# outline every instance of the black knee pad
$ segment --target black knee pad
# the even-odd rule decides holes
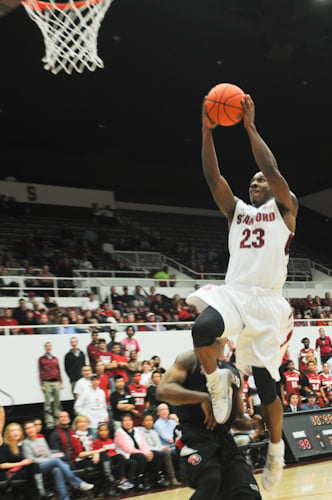
[[[220,337],[224,330],[224,322],[222,316],[215,309],[210,306],[207,306],[198,317],[195,322],[192,329],[192,336],[195,347],[200,347],[212,345],[216,337]]]
[[[263,404],[270,404],[277,398],[276,381],[272,377],[266,368],[258,367],[252,367],[253,375],[255,382],[258,394]]]

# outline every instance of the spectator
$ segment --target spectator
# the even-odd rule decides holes
[[[107,496],[115,497],[117,493],[115,488],[114,479],[111,466],[111,461],[104,448],[100,448],[94,447],[95,438],[89,429],[89,418],[83,415],[79,415],[75,417],[73,424],[73,429],[74,433],[71,439],[73,468],[89,468],[95,470],[99,470],[107,484],[108,487]]]
[[[85,482],[75,475],[68,465],[62,459],[52,457],[51,451],[45,439],[46,438],[38,438],[37,435],[36,428],[33,422],[25,422],[24,429],[26,436],[23,442],[23,453],[26,458],[32,459],[33,463],[37,463],[42,474],[45,475],[51,473],[53,476],[55,486],[58,498],[62,500],[70,500],[69,493],[67,487],[67,482],[75,489],[86,491],[93,489],[94,485]],[[45,491],[43,493],[45,497]]]
[[[166,370],[165,369],[162,365],[161,367],[161,361],[159,356],[157,355],[153,355],[150,360],[150,362],[152,366],[152,370],[155,371],[157,370],[158,371],[162,374],[164,374]]]
[[[128,364],[127,360],[125,356],[121,354],[121,344],[117,342],[114,342],[112,348],[112,360],[116,362],[117,362],[117,367],[112,369],[112,373],[111,376],[115,378],[115,375],[121,375],[124,379],[127,384],[128,382],[128,373],[127,368]]]
[[[143,327],[141,327],[148,331],[165,331],[167,330],[165,326],[159,323],[156,323],[156,317],[154,313],[151,312],[147,313],[146,317],[148,324]]]
[[[158,417],[155,422],[153,427],[157,432],[160,438],[161,442],[163,446],[168,447],[172,450],[175,450],[175,444],[174,431],[177,424],[175,420],[170,418],[170,409],[167,403],[160,403],[157,407],[157,413]]]
[[[332,344],[331,338],[328,336],[326,334],[325,328],[320,327],[318,331],[319,332],[319,336],[316,340],[315,345],[315,349],[320,352],[320,357],[322,365],[326,362],[328,361],[331,356]]]
[[[168,271],[168,266],[163,266],[161,270],[157,272],[153,275],[153,279],[157,280],[160,282],[158,283],[160,287],[165,287],[170,286],[169,281],[171,278],[171,276]]]
[[[141,430],[146,441],[149,447],[154,453],[158,453],[162,455],[165,470],[168,483],[171,486],[180,486],[181,484],[176,477],[176,469],[178,469],[179,463],[178,454],[175,450],[171,450],[170,446],[163,446],[160,439],[158,432],[153,428],[154,422],[152,415],[146,415],[143,417],[142,426],[138,428]]]
[[[323,309],[323,311],[328,311],[328,312],[332,310],[332,302],[331,293],[329,292],[325,292],[324,299],[323,298],[321,302]]]
[[[76,332],[79,333],[91,333],[88,327],[86,326],[82,326],[85,324],[85,320],[83,316],[79,314],[78,313],[76,320]]]
[[[89,360],[92,370],[93,372],[95,369],[95,365],[97,358],[98,360],[99,352],[99,333],[96,331],[91,333],[91,341],[88,345],[87,348],[87,352]]]
[[[75,335],[77,332],[76,327],[71,324],[70,323],[69,317],[66,315],[62,315],[60,319],[60,327],[59,325],[56,329],[56,334],[66,334]]]
[[[130,324],[133,328],[135,332],[135,334],[138,330],[138,328],[136,324],[132,324],[137,322],[135,313],[133,312],[128,312],[125,318],[125,322]]]
[[[37,320],[37,324],[44,327],[36,329],[36,332],[40,334],[54,334],[56,333],[56,329],[57,328],[48,326],[48,325],[52,325],[54,324],[50,319],[50,315],[54,314],[55,313],[50,313],[42,312]]]
[[[2,267],[0,273],[0,295],[7,296],[17,296],[18,292],[15,289],[19,286],[17,282],[13,280],[12,279],[8,274],[8,270],[6,267]],[[13,288],[14,290],[8,290],[8,288],[11,289]],[[5,291],[1,289],[6,288]]]
[[[57,420],[57,424],[55,428],[48,437],[48,442],[52,450],[56,450],[64,454],[62,458],[66,463],[71,464],[72,454],[72,442],[71,438],[74,432],[71,428],[71,423],[69,413],[66,411],[61,411],[58,416]]]
[[[86,311],[87,310],[91,311],[95,311],[100,307],[100,303],[99,302],[96,298],[94,293],[92,292],[91,291],[82,303],[81,306],[82,311]]]
[[[45,288],[51,288],[53,289],[55,285],[55,276],[50,271],[49,265],[47,264],[43,264],[40,272],[37,276],[38,281],[39,283],[39,287],[44,289]]]
[[[322,308],[321,307],[312,296],[311,294],[308,294],[306,298],[304,299],[303,304],[304,314],[309,314],[313,318],[318,318]]]
[[[134,486],[136,467],[135,461],[129,459],[125,459],[123,455],[117,452],[115,442],[110,438],[108,425],[102,422],[98,427],[97,439],[93,442],[93,450],[104,449],[110,460],[112,470],[118,480],[117,485],[118,489],[125,492],[134,488]],[[125,473],[127,468],[127,474]]]
[[[115,343],[117,331],[118,330],[111,328],[109,332],[110,340],[107,345],[107,349],[108,351],[112,351],[112,348],[114,341]]]
[[[7,328],[10,327],[14,326],[12,327],[18,326],[18,321],[12,317],[13,312],[11,308],[7,308],[4,310],[4,314],[2,318],[0,318],[0,326],[4,327],[8,327],[5,329],[0,328],[0,333],[1,335],[8,334],[13,335],[17,335],[21,332],[19,328]]]
[[[38,491],[34,483],[34,475],[36,475],[36,486],[38,479],[38,467],[35,466],[31,458],[25,458],[22,452],[21,445],[24,438],[23,430],[20,424],[14,422],[7,425],[4,433],[3,442],[0,446],[0,481],[7,481],[9,473],[12,480],[27,480],[30,484],[24,486],[29,494],[27,498],[30,500],[34,500]],[[44,494],[44,489],[42,489],[40,493]],[[39,496],[40,500],[43,497]]]
[[[74,386],[74,396],[76,400],[82,393],[83,393],[85,389],[91,386],[91,380],[92,370],[90,365],[84,365],[81,370],[81,376],[77,381]]]
[[[54,311],[58,313],[60,309],[57,303],[53,297],[51,297],[48,293],[44,293],[46,294],[43,294],[43,301],[42,305],[46,308],[47,311]]]
[[[119,310],[123,315],[125,308],[126,303],[122,302],[121,297],[118,293],[115,286],[111,286],[111,301],[113,309]]]
[[[52,354],[52,345],[49,341],[44,343],[45,352],[38,360],[39,377],[41,389],[43,391],[45,400],[43,405],[44,411],[44,421],[47,429],[53,429],[55,425],[55,420],[61,410],[61,402],[60,393],[63,388],[62,377],[60,369],[60,365],[57,357]],[[52,398],[53,400],[53,408],[52,405]]]
[[[299,371],[304,374],[307,370],[307,368],[308,358],[314,356],[314,357],[316,361],[315,355],[315,351],[314,349],[310,347],[310,341],[308,337],[304,337],[301,341],[304,347],[300,350],[299,355],[298,362],[299,360]]]
[[[142,365],[140,361],[138,359],[138,354],[136,350],[131,350],[130,353],[128,362],[127,367],[128,379],[128,383],[132,383],[133,381],[133,377],[134,373],[138,371],[139,372],[141,373],[142,369]],[[147,384],[142,384],[145,385]]]
[[[146,295],[146,294],[143,293],[143,290],[141,285],[136,285],[135,288],[133,296],[134,296],[135,303],[134,305],[138,307],[144,307],[149,306],[149,301]]]
[[[141,375],[140,371],[135,371],[133,374],[133,382],[128,385],[128,389],[130,392],[134,400],[135,410],[139,412],[134,415],[134,426],[138,426],[142,425],[143,417],[146,406],[147,391],[147,387],[141,384]]]
[[[143,360],[141,364],[141,383],[144,385],[149,386],[151,382],[152,369],[149,360]]]
[[[15,307],[12,311],[12,318],[16,320],[18,324],[24,324],[25,314],[28,307],[26,303],[25,299],[21,298],[19,301],[18,307]]]
[[[316,394],[318,404],[322,407],[324,406],[323,400],[321,396],[321,380],[320,376],[317,372],[317,368],[314,361],[308,361],[308,370],[305,376],[304,374],[302,385],[303,385],[303,389],[306,393],[313,392]]]
[[[150,478],[155,483],[164,483],[159,485],[165,486],[165,484],[162,472],[162,457],[150,450],[148,445],[145,440],[143,435],[139,428],[135,428],[133,419],[131,415],[123,415],[121,421],[121,426],[115,433],[114,440],[120,453],[122,453],[125,458],[130,458],[136,461],[136,468],[137,476],[136,481],[137,489],[143,491],[148,491],[151,487],[149,483]]]
[[[315,392],[313,391],[309,391],[307,394],[307,401],[301,406],[301,410],[307,410],[320,409],[320,407],[316,402],[317,397]]]
[[[288,401],[286,405],[284,405],[284,412],[287,413],[292,412],[296,412],[301,411],[301,406],[300,404],[301,400],[298,394],[299,393],[293,392],[288,395]]]
[[[280,394],[283,405],[287,405],[289,398],[290,394],[296,393],[300,399],[302,387],[300,383],[301,379],[301,374],[295,368],[294,362],[292,360],[288,360],[287,365],[286,363],[287,368],[283,372],[281,376],[280,387]]]
[[[135,301],[134,296],[133,294],[129,294],[129,291],[128,286],[123,286],[123,293],[120,297],[120,299],[125,308],[129,306],[135,306],[134,299]]]
[[[64,365],[66,373],[70,381],[73,394],[74,394],[74,388],[77,381],[81,378],[82,374],[82,370],[86,363],[85,355],[83,351],[79,349],[78,344],[78,339],[75,337],[71,337],[70,341],[71,349],[65,354],[64,361]]]
[[[325,407],[332,407],[332,388],[328,388],[330,389],[327,389],[326,393],[328,401],[325,403]]]
[[[140,346],[137,340],[133,338],[135,334],[135,331],[133,327],[134,326],[128,325],[125,330],[127,336],[120,341],[124,356],[126,357],[127,361],[129,361],[131,351],[134,350],[138,353],[140,352]]]
[[[40,418],[37,418],[33,419],[33,421],[34,425],[35,423],[37,433],[37,437],[45,437],[42,431],[43,429],[43,423],[41,419]]]
[[[95,373],[90,376],[91,382],[90,387],[87,387],[80,396],[74,403],[74,409],[77,415],[82,415],[88,417],[89,423],[89,431],[95,439],[97,435],[97,430],[99,422],[108,422],[109,418],[107,408],[106,397],[104,391],[99,386],[99,378]]]
[[[152,372],[151,377],[151,382],[149,386],[148,385],[147,396],[147,403],[146,405],[147,409],[147,413],[152,415],[153,417],[157,416],[157,406],[163,401],[160,401],[157,397],[157,387],[159,384],[161,379],[161,375],[159,371],[158,372],[157,370]]]
[[[109,417],[111,417],[110,408],[110,397],[111,389],[109,377],[106,373],[105,369],[105,365],[103,361],[99,359],[96,363],[96,375],[98,376],[99,380],[99,386],[104,392],[105,393],[107,409],[109,414]]]
[[[321,384],[320,388],[322,399],[323,397],[324,403],[328,403],[327,392],[331,387],[332,389],[332,373],[331,373],[329,364],[327,362],[323,364],[322,370],[319,375],[320,376]]]
[[[25,334],[30,334],[41,333],[37,330],[31,327],[36,326],[37,322],[35,318],[34,313],[31,309],[27,309],[25,312],[25,317],[23,321],[23,326],[25,327],[20,330],[20,333]]]
[[[122,415],[130,413],[134,416],[138,413],[135,409],[134,400],[130,392],[127,387],[123,376],[119,375],[115,375],[114,380],[116,390],[112,391],[110,400],[113,413],[113,423],[115,432],[121,425],[121,419]]]

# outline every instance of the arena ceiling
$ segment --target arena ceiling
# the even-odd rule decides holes
[[[99,34],[98,51],[106,66],[93,72],[54,75],[43,69],[44,43],[40,32],[21,6],[0,20],[0,116],[2,177],[12,176],[21,181],[115,190],[117,199],[215,208],[202,175],[200,157],[200,114],[202,98],[213,85],[220,82],[233,82],[251,94],[256,102],[256,125],[276,155],[281,169],[298,197],[309,196],[331,188],[332,46],[332,0],[114,0],[104,19]],[[230,128],[220,127],[215,132],[218,153],[225,174],[237,195],[247,197],[248,181],[255,169],[244,128],[240,124]]]

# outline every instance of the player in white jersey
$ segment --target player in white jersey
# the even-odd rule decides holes
[[[249,186],[250,206],[234,195],[227,181],[220,173],[213,137],[213,130],[216,124],[210,122],[206,115],[203,103],[202,130],[202,150],[203,172],[216,204],[228,220],[230,257],[224,286],[205,285],[187,297],[187,302],[197,307],[200,313],[194,324],[192,332],[196,352],[205,371],[216,422],[222,423],[226,421],[230,412],[231,392],[227,370],[217,370],[217,337],[239,335],[236,346],[236,366],[247,375],[253,375],[261,403],[262,413],[269,431],[269,446],[262,478],[264,489],[271,489],[281,480],[284,463],[284,444],[282,440],[283,411],[282,402],[277,395],[276,384],[280,377],[278,370],[292,332],[293,324],[291,307],[281,294],[287,274],[288,255],[290,242],[295,232],[298,204],[285,179],[280,172],[274,155],[255,128],[255,106],[250,96],[246,95],[242,102],[244,110],[243,123],[249,138],[254,158],[260,170],[252,178]]]

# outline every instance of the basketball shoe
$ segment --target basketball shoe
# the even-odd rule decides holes
[[[270,450],[268,449],[266,460],[262,475],[262,485],[265,490],[270,490],[276,487],[282,478],[284,465],[284,456],[285,446],[284,441],[281,440],[280,445],[280,449],[278,454],[273,455],[269,452]]]
[[[217,423],[222,424],[226,422],[229,418],[231,413],[232,407],[232,398],[233,390],[231,386],[231,381],[232,375],[230,370],[226,368],[222,369],[217,369],[218,379],[216,383],[208,383],[207,386],[210,396],[212,405],[213,413]]]

